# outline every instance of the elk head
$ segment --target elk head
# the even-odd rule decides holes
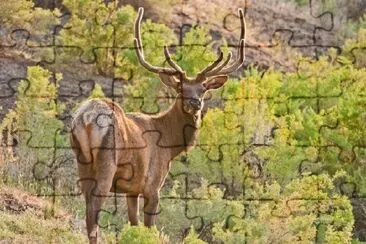
[[[160,67],[152,65],[145,60],[143,52],[143,47],[141,39],[141,32],[140,27],[144,9],[139,7],[138,16],[135,23],[135,33],[134,43],[137,56],[139,61],[143,67],[150,71],[158,74],[162,82],[167,86],[174,89],[182,99],[184,112],[194,115],[198,115],[203,107],[203,101],[206,91],[219,88],[224,85],[228,78],[228,74],[243,66],[245,54],[244,49],[246,31],[244,15],[242,9],[238,9],[241,25],[241,31],[236,60],[229,64],[232,58],[232,54],[230,51],[223,62],[224,55],[220,49],[218,58],[211,64],[202,70],[194,77],[188,77],[181,67],[175,62],[172,59],[167,46],[164,46],[164,54],[168,63],[172,68]]]

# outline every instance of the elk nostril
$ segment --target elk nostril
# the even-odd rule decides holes
[[[190,99],[190,105],[191,105],[195,108],[199,109],[201,106],[201,102],[200,101],[196,99],[192,99],[191,101]]]

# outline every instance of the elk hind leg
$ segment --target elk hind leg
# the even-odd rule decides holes
[[[126,198],[127,200],[128,209],[128,213],[129,221],[131,225],[138,225],[139,219],[139,203],[138,194],[127,194]]]
[[[158,192],[152,193],[144,194],[144,225],[148,227],[153,226],[155,223],[155,219],[158,212],[157,213],[159,202],[159,194]]]
[[[96,170],[95,175],[95,182],[94,187],[91,191],[90,188],[86,197],[86,219],[88,234],[89,239],[90,243],[97,243],[99,233],[98,216],[102,209],[102,205],[110,190],[112,185],[114,175],[116,171],[116,165],[113,154],[112,152],[104,152],[100,151],[98,154],[95,167]]]

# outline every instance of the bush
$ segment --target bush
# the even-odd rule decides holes
[[[137,226],[135,226],[125,225],[119,239],[119,243],[122,244],[126,243],[135,244],[153,244],[162,243],[160,244],[168,243],[168,241],[167,237],[162,234],[160,234],[158,230],[154,227],[149,228],[141,225]]]
[[[304,242],[349,243],[352,237],[353,219],[351,203],[347,198],[336,193],[333,183],[336,178],[331,178],[325,174],[317,176],[309,176],[299,179],[294,180],[281,190],[277,187],[272,187],[267,190],[273,194],[279,194],[271,201],[267,202],[253,201],[247,204],[246,217],[242,218],[238,216],[229,222],[229,226],[223,227],[223,222],[215,224],[213,230],[215,239],[228,243],[260,242],[267,243],[292,243],[300,240]],[[253,195],[254,199],[259,199],[263,198],[260,193],[262,191],[258,191]],[[276,191],[270,191],[276,188],[279,189]],[[251,198],[248,193],[248,198]]]
[[[203,244],[208,243],[199,239],[197,234],[195,232],[193,227],[193,225],[190,229],[189,233],[184,240],[183,244]]]
[[[36,41],[44,42],[49,39],[45,35],[52,35],[54,29],[60,22],[57,16],[60,16],[60,13],[57,9],[53,11],[41,9],[42,8],[34,8],[34,3],[30,0],[15,0],[13,1],[0,1],[0,24],[5,26],[11,30],[18,29],[23,29],[30,33],[30,41]]]
[[[359,28],[356,33],[357,33],[356,38],[354,39],[350,39],[346,40],[344,47],[344,56],[348,58],[350,62],[354,63],[356,67],[362,68],[366,67],[366,27],[364,28]],[[366,19],[365,17],[364,25],[366,25]]]
[[[88,98],[88,99],[99,98],[105,98],[105,95],[103,91],[101,86],[98,84],[96,84],[94,88],[90,94]]]

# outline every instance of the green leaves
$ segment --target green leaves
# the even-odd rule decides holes
[[[301,240],[305,242],[323,242],[327,240],[339,240],[335,243],[346,243],[350,242],[352,235],[351,231],[353,223],[352,207],[349,200],[344,196],[338,195],[335,191],[333,183],[334,179],[325,174],[317,176],[307,176],[293,181],[286,186],[281,192],[277,191],[278,197],[271,201],[251,201],[247,203],[246,216],[242,218],[237,215],[231,222],[231,226],[225,228],[222,223],[215,224],[213,230],[215,239],[228,243],[258,242],[269,243],[275,242],[282,243],[292,243]],[[268,189],[269,191],[278,188],[275,186]]]
[[[32,171],[34,166],[38,161],[47,164],[54,163],[55,158],[51,155],[58,157],[63,153],[56,149],[58,148],[69,146],[69,140],[62,132],[64,128],[64,123],[57,118],[64,110],[66,106],[57,100],[57,86],[51,82],[52,78],[56,84],[62,77],[59,73],[53,77],[51,72],[38,66],[29,66],[27,72],[27,79],[21,81],[17,89],[17,99],[15,108],[9,111],[0,126],[1,133],[7,133],[9,138],[16,139],[19,145],[15,148],[21,166],[18,170],[22,180],[34,180],[34,176]]]
[[[188,155],[187,171],[192,175],[204,176],[208,181],[201,186],[201,191],[210,182],[226,183],[226,198],[232,194],[247,199],[258,199],[258,202],[251,200],[248,204],[250,209],[245,220],[238,219],[231,228],[223,229],[222,224],[218,221],[213,229],[215,238],[226,243],[234,243],[255,240],[292,242],[299,239],[311,241],[318,240],[340,242],[350,242],[353,223],[352,206],[346,196],[339,195],[339,182],[332,175],[338,178],[338,169],[348,175],[346,181],[361,186],[359,194],[365,193],[365,181],[360,177],[365,170],[360,165],[365,151],[358,149],[358,145],[364,145],[365,131],[363,124],[365,120],[365,84],[366,70],[354,68],[351,64],[338,64],[323,57],[317,61],[303,60],[298,72],[282,74],[270,69],[264,74],[253,69],[249,70],[242,81],[231,80],[218,92],[224,101],[223,108],[210,109],[203,120],[200,135],[199,146],[192,150]],[[268,141],[265,147],[250,147],[266,135],[266,128],[274,128],[272,140]],[[254,173],[258,164],[263,166],[261,177]],[[207,196],[212,202],[217,201],[207,188]],[[241,196],[236,190],[245,188],[245,195]],[[274,199],[272,203],[264,203],[260,199]]]
[[[160,237],[159,231],[154,227],[149,228],[141,225],[139,226],[135,226],[125,225],[118,241],[118,243],[124,244],[122,243],[141,244],[149,244],[164,243],[168,243],[168,240],[165,239],[164,236]]]

